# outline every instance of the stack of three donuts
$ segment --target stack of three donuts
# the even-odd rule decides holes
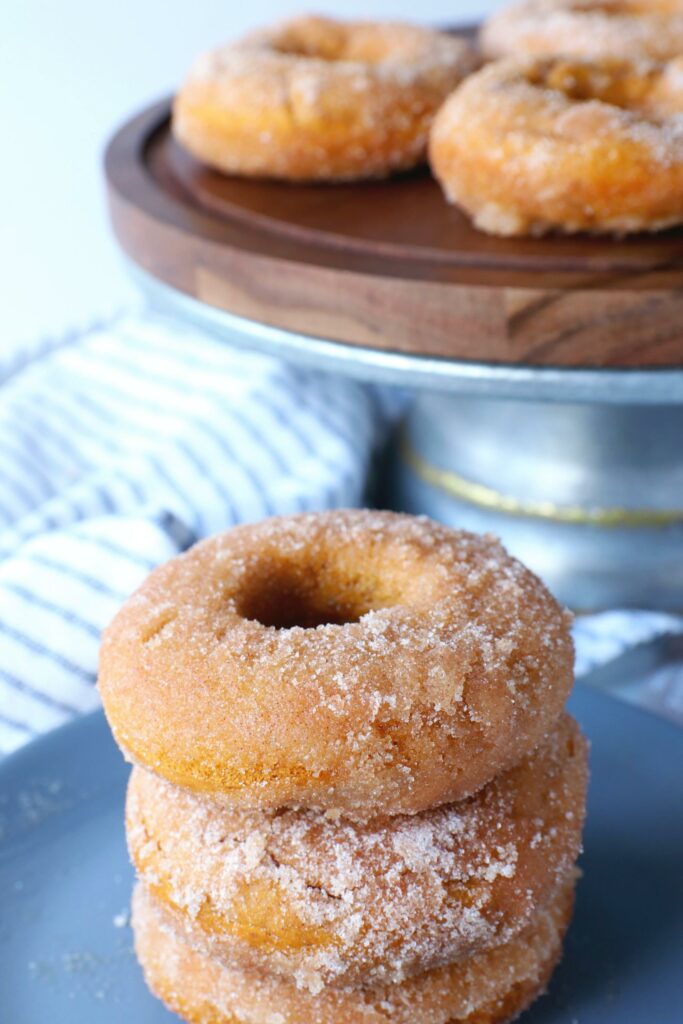
[[[100,684],[110,723],[123,750],[134,763],[127,805],[128,844],[141,881],[133,903],[137,951],[151,989],[188,1021],[271,1024],[398,1021],[483,1023],[511,1019],[543,989],[560,953],[571,910],[585,799],[587,749],[575,723],[562,711],[573,673],[567,618],[538,581],[492,540],[449,530],[426,520],[384,513],[338,512],[266,521],[214,538],[158,570],[117,616],[103,643]]]

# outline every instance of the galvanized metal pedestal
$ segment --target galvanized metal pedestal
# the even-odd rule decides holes
[[[135,267],[132,274],[155,304],[236,345],[273,354],[283,359],[366,380],[413,389],[416,397],[395,439],[384,496],[392,507],[427,514],[454,525],[496,532],[506,545],[544,578],[560,599],[579,611],[620,606],[683,609],[683,369],[619,370],[541,368],[468,362],[349,345],[301,335],[234,316],[168,287]]]
[[[561,400],[541,402],[430,394],[418,396],[396,447],[391,493],[397,505],[476,530],[497,532],[509,548],[543,577],[562,600],[579,610],[621,606],[683,608],[683,404],[580,403]]]

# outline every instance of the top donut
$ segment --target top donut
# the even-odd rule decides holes
[[[298,181],[338,181],[380,177],[411,168],[425,159],[428,132],[433,115],[447,95],[478,63],[473,50],[466,41],[418,26],[400,23],[346,22],[312,16],[302,17],[262,30],[199,58],[174,101],[173,128],[176,137],[195,157],[224,173]]]
[[[418,811],[467,796],[534,749],[556,722],[571,686],[573,655],[568,616],[531,572],[509,556],[495,539],[455,531],[428,520],[386,512],[348,510],[277,518],[235,528],[200,544],[156,570],[122,608],[102,638],[99,686],[113,734],[128,757],[178,785],[236,807],[303,806],[365,818]]]
[[[484,24],[480,41],[486,57],[496,58],[504,56],[549,56],[559,54],[595,59],[620,59],[666,61],[683,55],[683,0],[525,0],[499,11]]]

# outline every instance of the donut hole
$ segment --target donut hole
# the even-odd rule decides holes
[[[609,17],[648,16],[655,14],[670,14],[681,13],[682,8],[681,0],[576,0],[571,6],[571,10],[581,13],[598,14]]]
[[[309,629],[328,624],[342,625],[358,621],[365,612],[350,606],[345,606],[338,600],[329,600],[327,596],[314,592],[311,588],[288,581],[280,581],[271,588],[256,590],[245,596],[238,610],[242,617],[276,629],[290,629],[296,627]]]
[[[353,62],[373,65],[389,60],[410,59],[414,56],[415,42],[412,34],[401,30],[401,26],[393,26],[391,30],[376,26],[359,24],[352,27],[318,18],[305,18],[291,22],[282,29],[272,42],[273,48],[279,53],[292,56],[305,57],[332,62]]]
[[[577,13],[598,14],[609,17],[649,16],[655,13],[669,14],[681,12],[681,0],[574,0],[569,9]]]
[[[344,59],[344,50],[345,34],[337,26],[305,20],[290,23],[273,39],[272,44],[275,51],[281,54],[299,57],[304,57],[333,62]]]
[[[265,626],[283,630],[297,627],[312,629],[324,625],[343,625],[359,621],[368,612],[396,604],[399,596],[393,589],[372,581],[364,571],[362,583],[358,575],[345,575],[327,562],[305,566],[284,563],[257,567],[244,582],[236,610],[240,616]]]
[[[539,62],[530,73],[529,80],[532,85],[562,93],[567,98],[578,103],[594,100],[627,110],[635,110],[646,107],[659,75],[657,67],[636,70],[631,62],[614,60],[603,60],[598,63],[567,60],[553,60],[545,62]]]

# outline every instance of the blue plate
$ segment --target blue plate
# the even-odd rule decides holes
[[[0,1021],[4,1024],[168,1024],[174,1019],[147,993],[133,955],[126,910],[132,881],[123,835],[123,803],[127,771],[112,741],[102,714],[97,712],[34,743],[0,764]],[[525,1024],[679,1024],[683,1019],[683,730],[597,693],[577,688],[570,705],[592,741],[592,783],[576,915],[568,938],[564,960],[552,982],[550,992],[523,1017]]]

